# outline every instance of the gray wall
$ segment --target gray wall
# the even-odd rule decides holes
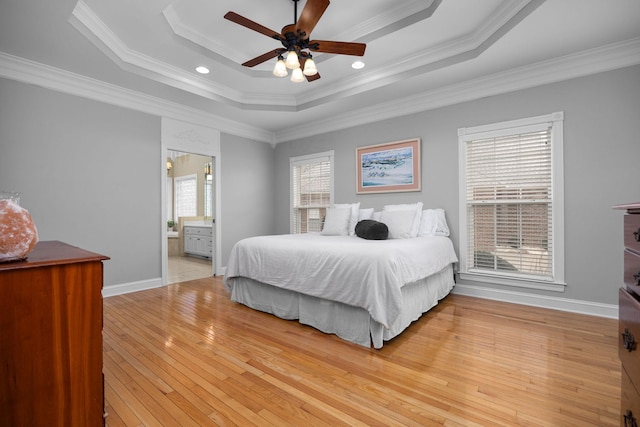
[[[160,159],[160,118],[7,80],[0,79],[0,188],[23,192],[21,205],[30,211],[39,232],[39,240],[58,240],[109,256],[111,260],[105,263],[104,285],[131,282],[159,277],[161,268],[159,221],[160,192],[158,163]]]
[[[307,138],[298,141],[278,144],[276,148],[276,233],[289,232],[289,182],[288,157],[334,149],[335,153],[335,203],[361,202],[361,206],[380,208],[386,204],[422,201],[426,207],[445,209],[456,248],[458,236],[458,151],[457,128],[473,126],[564,111],[565,209],[565,258],[567,287],[565,293],[524,290],[528,292],[607,304],[617,304],[617,288],[622,284],[622,213],[610,209],[612,205],[640,200],[640,166],[640,144],[635,127],[640,121],[640,66],[628,68],[465,103]],[[406,139],[419,136],[422,140],[422,191],[414,193],[383,194],[360,196],[355,195],[355,149],[360,146]]]
[[[105,286],[157,279],[161,276],[161,168],[160,118],[150,115],[0,78],[0,189],[23,192],[21,204],[30,212],[38,229],[40,240],[59,240],[112,257],[105,264]],[[273,148],[269,145],[222,134],[221,139],[222,252],[225,263],[234,242],[250,234],[271,234],[273,230]]]
[[[274,191],[274,166],[275,152],[271,145],[227,134],[221,134],[221,180],[223,188],[221,204],[223,224],[222,237],[222,265],[226,266],[231,249],[238,240],[247,237],[274,234],[275,228],[275,202],[273,197]]]
[[[289,157],[334,149],[336,153],[336,202],[360,201],[363,207],[379,208],[388,203],[423,201],[426,207],[444,207],[456,246],[458,233],[458,183],[457,128],[565,111],[565,222],[567,291],[561,297],[615,305],[616,291],[622,280],[622,214],[609,208],[615,204],[640,200],[639,177],[640,143],[635,135],[635,124],[640,122],[640,67],[637,66],[465,103],[277,145],[274,151],[269,145],[223,134],[221,143],[222,249],[224,265],[233,244],[243,237],[289,232]],[[42,240],[60,240],[113,257],[105,265],[105,286],[159,278],[161,267],[160,240],[160,118],[0,78],[0,189],[23,191],[22,204],[32,213]],[[422,138],[422,192],[355,196],[355,147],[404,139],[414,137]]]

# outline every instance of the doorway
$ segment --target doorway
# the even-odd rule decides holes
[[[208,156],[167,149],[166,166],[167,170],[165,204],[167,220],[167,284],[213,276],[215,270],[215,205],[214,189],[215,185],[214,166],[215,158]]]
[[[169,241],[171,235],[172,253],[183,255],[188,251],[188,256],[180,257],[182,261],[194,261],[204,265],[204,277],[222,274],[220,249],[221,245],[220,229],[221,225],[221,193],[220,166],[221,162],[220,143],[220,132],[215,129],[179,120],[163,117],[161,121],[161,154],[160,158],[161,200],[161,281],[163,286],[169,284]],[[177,197],[191,198],[196,199],[194,216],[193,204],[184,211],[177,207],[174,195],[177,180],[182,194]],[[210,237],[211,246],[208,250],[202,240],[192,239],[185,250],[186,233],[185,226],[193,228],[194,234],[200,232]],[[181,166],[182,162],[196,164],[191,166]],[[190,176],[195,175],[195,187],[193,181],[189,182]],[[173,227],[169,227],[169,220],[173,221]],[[173,274],[171,282],[177,279]],[[195,273],[198,277],[203,273]],[[202,227],[208,227],[203,232]]]

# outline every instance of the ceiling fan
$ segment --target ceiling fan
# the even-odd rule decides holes
[[[287,68],[293,69],[291,80],[295,82],[303,81],[305,77],[310,82],[320,78],[310,52],[307,51],[360,56],[364,55],[366,44],[358,43],[318,40],[310,40],[310,34],[329,5],[330,0],[307,0],[298,20],[297,0],[292,0],[294,4],[294,24],[286,25],[279,33],[240,15],[230,11],[225,14],[224,18],[274,39],[280,41],[283,47],[275,49],[243,63],[242,66],[253,67],[272,58],[279,57],[273,73],[280,78],[288,75]],[[283,58],[286,53],[286,60]]]

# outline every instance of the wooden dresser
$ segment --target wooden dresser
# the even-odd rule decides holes
[[[104,426],[104,396],[102,366],[102,307],[103,261],[110,258],[56,241],[38,242],[26,261],[0,263],[0,426],[65,426]]]
[[[621,416],[621,426],[628,427],[640,427],[640,347],[638,343],[640,339],[640,202],[638,203],[614,206],[615,209],[622,209],[626,211],[624,218],[624,279],[625,287],[619,289],[619,332],[620,336],[619,355],[622,365]]]

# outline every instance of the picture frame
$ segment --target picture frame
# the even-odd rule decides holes
[[[408,192],[421,191],[421,159],[420,150],[421,142],[420,137],[406,140],[360,147],[356,148],[356,194],[400,192]]]

